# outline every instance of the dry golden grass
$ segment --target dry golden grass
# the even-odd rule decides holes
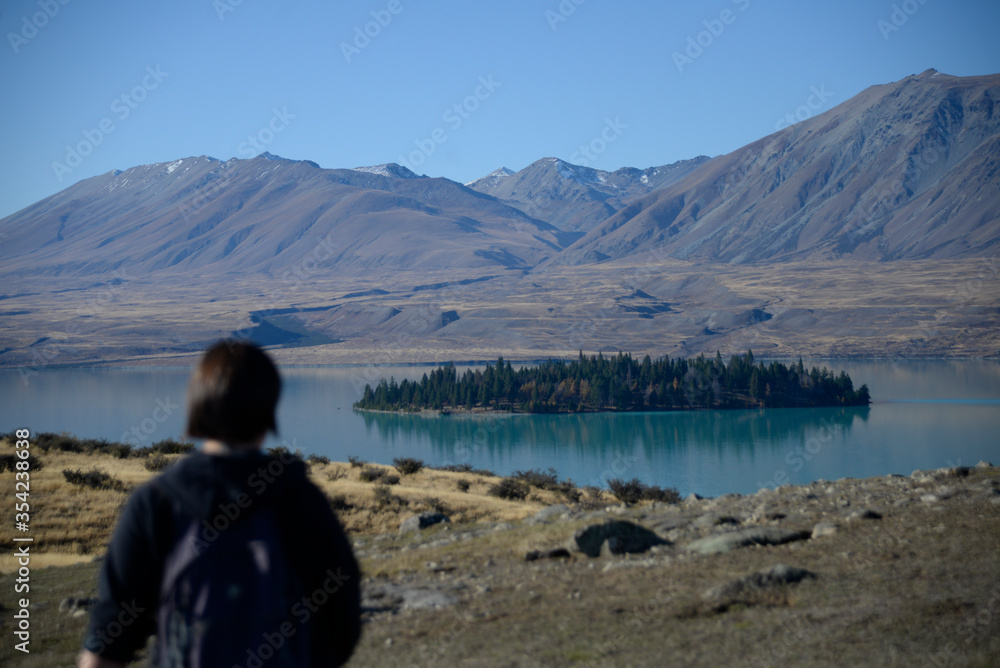
[[[142,458],[119,459],[111,456],[51,450],[33,453],[42,461],[42,470],[30,471],[30,531],[26,534],[18,533],[11,522],[0,523],[0,573],[16,570],[16,561],[10,551],[13,537],[29,535],[33,538],[33,563],[37,566],[70,564],[91,559],[105,550],[127,495],[122,492],[84,487],[68,483],[62,473],[66,469],[86,471],[97,468],[134,488],[155,475],[146,469]],[[388,487],[393,499],[390,503],[379,505],[375,492],[378,485],[360,480],[362,468],[334,462],[310,464],[310,478],[332,499],[337,499],[341,507],[337,512],[347,531],[354,534],[371,534],[395,532],[406,517],[423,511],[441,510],[455,522],[514,521],[530,516],[546,505],[562,502],[565,498],[557,493],[533,488],[528,498],[522,501],[502,500],[486,492],[500,478],[471,473],[459,473],[425,469],[410,475],[400,475],[394,467],[372,464],[365,465],[400,477],[399,483]],[[15,476],[8,471],[0,475],[0,499],[9,499],[13,511]],[[14,453],[13,443],[0,440],[0,454]],[[468,491],[460,491],[458,483],[463,480],[469,483]]]

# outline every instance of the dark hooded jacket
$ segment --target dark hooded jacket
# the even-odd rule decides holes
[[[311,666],[334,666],[347,662],[360,635],[360,573],[348,540],[322,492],[307,479],[304,463],[286,453],[276,457],[255,452],[237,455],[207,455],[199,452],[187,456],[133,493],[123,509],[100,574],[98,601],[93,608],[84,647],[107,659],[128,662],[156,630],[156,614],[165,561],[178,537],[177,517],[187,517],[220,528],[266,506],[271,506],[279,519],[280,540],[289,562],[307,591],[316,591],[334,574],[338,589],[310,618]]]

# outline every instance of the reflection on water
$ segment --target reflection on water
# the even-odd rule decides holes
[[[820,409],[795,409],[556,415],[430,416],[423,415],[359,412],[367,430],[384,443],[426,442],[438,464],[471,463],[505,472],[513,461],[516,469],[555,467],[560,474],[583,484],[603,484],[608,477],[639,477],[658,484],[678,485],[682,480],[675,474],[685,461],[696,457],[706,461],[772,460],[789,450],[793,463],[797,463],[796,447],[802,450],[801,458],[814,455],[835,439],[846,440],[855,421],[866,422],[871,408],[824,408]],[[720,489],[746,488],[738,480],[721,480],[741,473],[720,467],[716,475]]]
[[[864,477],[961,464],[971,465],[982,459],[1000,464],[1000,364],[994,361],[840,361],[806,360],[806,364],[846,370],[857,384],[868,383],[874,400],[872,407],[568,415],[426,416],[354,412],[350,407],[362,390],[354,381],[369,370],[328,367],[283,369],[285,384],[278,417],[281,437],[270,441],[345,461],[351,454],[373,462],[390,463],[394,457],[417,457],[432,465],[463,463],[505,474],[518,470],[551,468],[580,484],[603,484],[608,477],[632,478],[705,495],[753,492],[762,487],[844,477]],[[130,434],[142,444],[183,434],[184,398],[188,369],[44,369],[25,384],[16,370],[0,370],[0,430],[67,431],[83,437],[117,439]],[[378,372],[397,379],[421,377],[425,367],[379,367]]]
[[[515,447],[536,447],[599,453],[624,444],[638,444],[647,454],[658,450],[669,449],[681,453],[690,448],[719,454],[736,453],[782,443],[790,439],[804,442],[813,433],[825,427],[833,432],[848,431],[855,420],[867,421],[871,408],[853,408],[793,409],[602,414],[548,415],[499,414],[494,416],[471,416],[453,415],[438,417],[409,414],[378,413],[359,411],[367,430],[376,432],[378,437],[388,443],[428,439],[435,454],[444,460],[450,458],[456,463],[466,462],[468,453],[481,450],[493,454]]]

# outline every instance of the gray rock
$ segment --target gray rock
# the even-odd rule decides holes
[[[704,599],[710,601],[719,601],[737,599],[752,592],[774,587],[797,583],[807,579],[815,579],[818,575],[807,570],[783,564],[778,564],[769,569],[763,570],[738,579],[721,586],[710,589],[703,594]]]
[[[882,513],[868,509],[858,509],[848,514],[847,519],[850,520],[855,520],[868,519],[875,520],[882,519]]]
[[[776,527],[751,527],[741,530],[711,536],[694,541],[687,546],[687,551],[703,554],[709,554],[726,553],[738,548],[753,545],[777,545],[809,538],[812,533],[808,531],[784,529]]]
[[[399,609],[412,610],[422,610],[449,606],[457,602],[456,598],[445,591],[424,587],[410,586],[386,582],[367,586],[363,589],[362,606],[363,610],[374,612],[394,611]]]
[[[403,521],[400,526],[399,533],[402,534],[414,531],[421,530],[442,522],[450,522],[449,518],[444,514],[436,512],[425,512],[413,516]]]
[[[981,469],[992,468],[993,466],[992,464],[984,460],[979,461],[975,466],[976,469]]]
[[[87,612],[97,601],[98,599],[84,596],[71,596],[61,599],[59,606],[59,610],[75,616],[81,616]]]
[[[684,501],[687,503],[692,503],[703,500],[705,498],[700,495],[693,492],[686,497],[685,497]]]
[[[815,539],[817,538],[835,535],[838,531],[838,527],[835,523],[829,522],[818,522],[813,528],[811,538]]]
[[[546,507],[539,511],[532,517],[525,521],[529,524],[536,524],[548,522],[568,514],[571,510],[566,504],[559,504]]]
[[[651,530],[632,522],[621,520],[610,520],[602,523],[590,525],[575,532],[567,546],[569,550],[581,552],[593,558],[601,555],[604,544],[608,543],[607,550],[612,554],[637,553],[643,552],[655,545],[668,544],[665,540]]]

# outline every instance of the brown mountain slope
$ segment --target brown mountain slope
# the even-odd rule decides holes
[[[310,256],[323,270],[362,271],[385,267],[428,268],[475,268],[487,271],[529,268],[560,250],[559,231],[499,202],[447,179],[395,178],[351,170],[324,170],[310,162],[282,160],[265,154],[250,160],[220,161],[204,157],[138,167],[87,179],[4,220],[4,271],[20,276],[89,276],[106,274],[126,264],[132,274],[195,275],[228,273],[274,275],[294,267]]]
[[[553,261],[573,264],[623,257],[655,247],[677,259],[747,263],[842,257],[875,261],[983,257],[995,253],[1000,237],[1000,107],[1000,75],[958,78],[929,70],[896,83],[872,87],[830,111],[769,136],[702,166],[686,179],[643,198],[614,215]]]

